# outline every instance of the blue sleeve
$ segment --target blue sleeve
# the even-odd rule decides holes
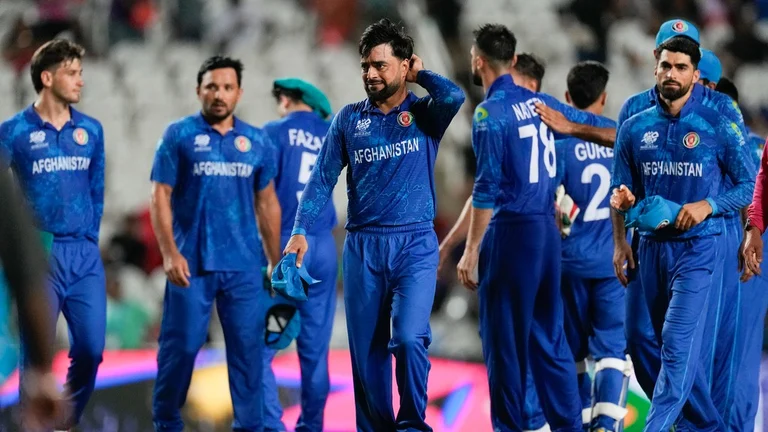
[[[166,129],[163,136],[160,140],[158,144],[151,173],[151,181],[166,184],[175,188],[178,174],[178,166],[179,162],[178,147],[173,124]]]
[[[556,175],[554,181],[555,188],[556,187],[565,182],[566,170],[566,165],[565,161],[566,157],[566,149],[568,142],[564,140],[558,140],[555,142],[556,156]]]
[[[276,160],[276,147],[271,140],[266,132],[261,132],[261,139],[263,152],[262,163],[256,178],[255,185],[258,191],[260,191],[267,187],[272,180],[276,177],[278,169]]]
[[[631,98],[625,101],[620,110],[617,121],[617,127],[619,128],[629,119],[630,115],[630,106],[633,99]]]
[[[428,114],[431,132],[439,139],[441,138],[465,100],[465,95],[459,86],[448,79],[436,73],[426,70],[420,70],[417,75],[417,83],[425,89],[429,93],[430,97],[426,110]]]
[[[93,215],[92,226],[87,236],[93,241],[98,242],[101,221],[103,216],[105,181],[105,148],[103,127],[99,123],[98,126],[97,138],[94,151],[89,168],[89,176],[91,197],[93,208]]]
[[[345,155],[344,148],[344,126],[350,111],[345,107],[335,116],[327,133],[309,180],[304,189],[299,203],[292,234],[305,234],[313,224],[328,202],[342,170],[348,163],[348,159]]]
[[[756,175],[755,168],[748,154],[744,150],[746,142],[745,138],[738,127],[734,127],[730,120],[726,120],[718,123],[717,134],[721,139],[722,147],[722,157],[721,164],[724,168],[726,174],[732,181],[733,187],[726,191],[715,196],[707,199],[713,209],[712,216],[736,211],[750,204],[753,194]]]
[[[11,165],[13,156],[13,138],[11,132],[10,122],[6,122],[0,125],[0,169],[7,169]]]
[[[584,124],[595,127],[602,128],[616,128],[616,122],[608,118],[574,108],[547,94],[540,93],[538,94],[543,103],[560,112],[572,123]]]
[[[490,209],[494,207],[499,193],[499,186],[502,176],[502,165],[505,145],[505,125],[496,109],[490,104],[483,103],[478,106],[474,115],[472,131],[472,144],[477,162],[477,166],[472,196],[472,206],[480,209]]]
[[[623,184],[640,200],[634,179],[637,178],[637,173],[634,172],[634,168],[630,130],[631,124],[625,122],[620,128],[617,137],[614,149],[614,158],[612,166],[611,183],[611,190],[618,187]]]

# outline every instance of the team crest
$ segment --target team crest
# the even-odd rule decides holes
[[[692,149],[698,146],[700,142],[700,138],[698,134],[694,132],[689,132],[691,133],[686,134],[683,139],[683,146],[689,149]]]
[[[82,146],[87,144],[89,140],[89,136],[86,130],[82,128],[77,128],[73,133],[73,139],[77,144]]]
[[[680,20],[677,20],[671,27],[674,32],[678,33],[682,33],[688,30],[688,26],[684,21]]]
[[[413,122],[414,118],[413,114],[408,111],[404,111],[400,113],[399,113],[397,117],[398,124],[403,127],[409,127]]]
[[[238,136],[235,140],[234,142],[235,146],[239,151],[244,153],[249,151],[251,148],[251,142],[247,137],[243,136]]]

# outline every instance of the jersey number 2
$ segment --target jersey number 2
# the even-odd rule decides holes
[[[318,155],[310,152],[302,152],[302,154],[299,172],[298,181],[300,184],[305,185],[308,183],[313,168],[316,162]],[[303,190],[297,192],[297,199],[300,200],[303,192]]]
[[[610,189],[610,172],[604,165],[597,163],[593,163],[586,166],[582,173],[581,180],[582,184],[591,184],[593,176],[598,176],[599,180],[598,188],[588,205],[583,216],[583,222],[598,221],[610,218],[610,209],[606,207],[599,208],[600,204],[604,201],[608,194]]]
[[[556,174],[556,159],[554,138],[546,126],[542,121],[537,129],[536,125],[531,124],[519,127],[519,137],[524,139],[527,138],[532,138],[531,143],[531,154],[529,176],[529,183],[539,183],[539,139],[544,146],[544,152],[543,156],[544,162],[549,178],[554,178]]]

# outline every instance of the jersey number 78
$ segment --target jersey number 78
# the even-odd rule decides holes
[[[529,177],[529,183],[539,183],[539,158],[540,154],[539,147],[539,140],[544,146],[543,159],[549,178],[554,178],[556,174],[556,165],[555,142],[552,134],[546,125],[542,121],[538,128],[533,124],[529,124],[518,128],[519,132],[519,137],[522,139],[531,138],[531,153]]]

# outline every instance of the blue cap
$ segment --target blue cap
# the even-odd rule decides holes
[[[284,89],[296,91],[301,94],[301,100],[310,107],[323,119],[327,118],[332,112],[330,102],[324,93],[312,84],[299,78],[282,78],[274,81],[273,85],[273,89]]]
[[[679,19],[675,19],[664,22],[660,27],[656,37],[656,46],[657,48],[666,41],[678,36],[685,36],[692,40],[698,44],[700,43],[699,32],[697,28],[694,25],[687,21]]]
[[[264,341],[266,346],[271,349],[278,350],[287,348],[298,335],[301,329],[301,323],[299,310],[294,302],[279,295],[274,297],[270,296],[265,290],[265,301],[262,303],[268,305],[264,325]]]
[[[300,301],[308,301],[308,287],[321,281],[310,276],[304,266],[297,268],[296,263],[297,254],[291,253],[284,256],[278,263],[273,272],[271,280],[272,288],[278,293],[289,299]]]
[[[711,82],[718,83],[722,75],[722,66],[720,61],[713,51],[701,48],[701,59],[698,67],[700,71],[700,78],[709,80]]]
[[[628,229],[635,227],[641,231],[651,232],[665,227],[674,223],[682,206],[659,196],[656,195],[645,198],[639,202],[626,213],[625,225]]]

